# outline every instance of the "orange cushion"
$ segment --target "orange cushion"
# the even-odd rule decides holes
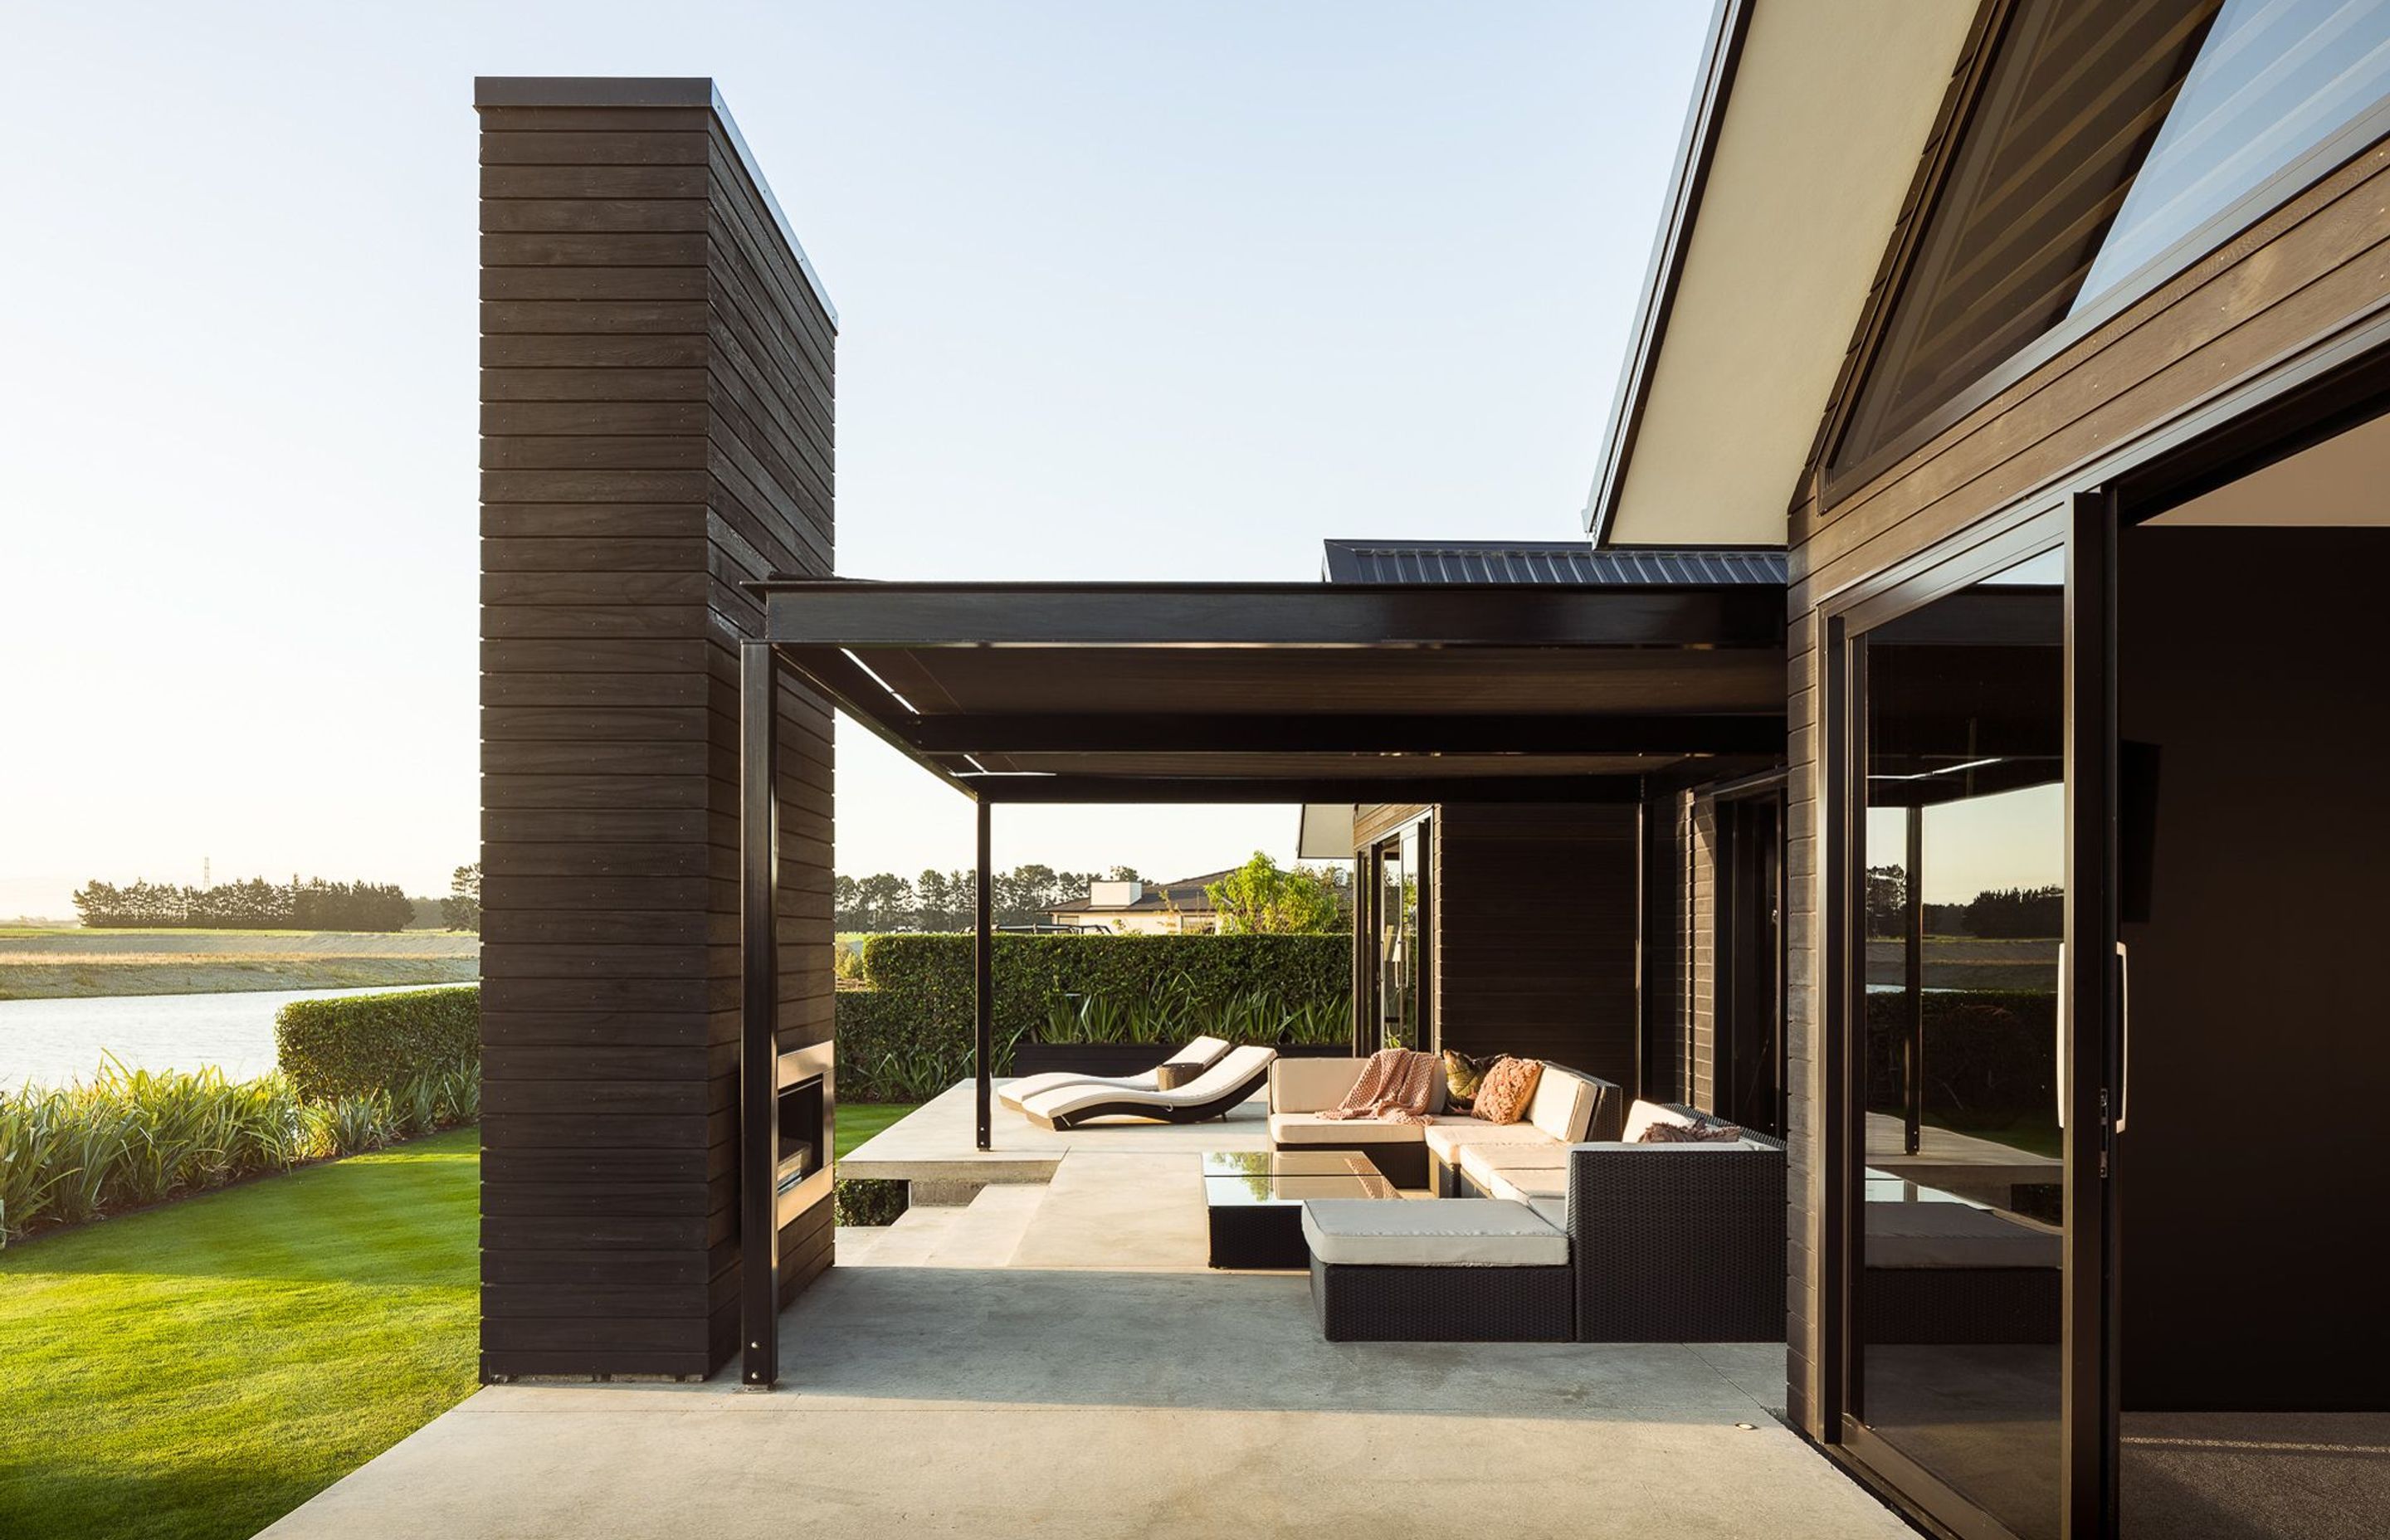
[[[1473,1115],[1492,1124],[1512,1124],[1522,1120],[1536,1091],[1544,1066],[1541,1060],[1515,1059],[1505,1055],[1486,1072],[1473,1101]]]

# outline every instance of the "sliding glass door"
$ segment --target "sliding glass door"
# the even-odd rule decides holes
[[[2107,987],[2095,970],[2109,879],[2097,861],[2105,815],[2082,819],[2079,798],[2104,798],[2114,742],[2103,628],[2099,550],[2087,554],[2056,512],[1854,609],[1838,623],[1844,737],[1835,765],[1842,838],[1840,1149],[1842,1443],[1880,1476],[1957,1533],[2046,1540],[2097,1533],[2104,1271],[2100,1260],[2101,1030],[2077,1041],[2069,1005],[2085,998],[2101,1021]]]
[[[1356,974],[1358,1018],[1363,1027],[1356,1050],[1366,1053],[1383,1047],[1433,1048],[1431,958],[1433,932],[1429,875],[1433,819],[1421,817],[1367,849],[1356,927],[1364,939]]]

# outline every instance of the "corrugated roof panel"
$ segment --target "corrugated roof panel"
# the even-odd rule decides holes
[[[1583,542],[1383,542],[1331,540],[1326,542],[1326,578],[1331,582],[1417,584],[1531,584],[1603,585],[1682,585],[1783,584],[1787,579],[1786,557],[1782,550],[1730,548],[1612,548],[1598,550]]]

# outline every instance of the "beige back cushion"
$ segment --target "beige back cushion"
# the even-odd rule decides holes
[[[1645,1131],[1654,1123],[1664,1123],[1682,1127],[1694,1126],[1691,1120],[1661,1105],[1638,1098],[1630,1109],[1620,1136],[1621,1143],[1641,1143]]]
[[[1338,1106],[1356,1082],[1366,1060],[1356,1058],[1281,1057],[1272,1065],[1269,1084],[1269,1107],[1273,1112],[1299,1112],[1315,1111]]]
[[[1583,1142],[1592,1111],[1595,1088],[1590,1081],[1548,1061],[1523,1120],[1563,1143]]]

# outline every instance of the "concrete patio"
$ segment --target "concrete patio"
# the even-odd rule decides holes
[[[1119,1127],[1050,1151],[1051,1180],[986,1185],[967,1206],[918,1208],[882,1233],[842,1231],[841,1263],[784,1315],[780,1391],[745,1393],[727,1374],[706,1383],[516,1384],[486,1388],[265,1532],[276,1540],[488,1540],[675,1534],[695,1537],[1249,1535],[1304,1533],[1440,1535],[1484,1521],[1492,1483],[1512,1532],[1834,1539],[1909,1534],[1898,1520],[1779,1424],[1785,1349],[1779,1345],[1329,1344],[1318,1336],[1303,1276],[1208,1271],[1196,1144],[1224,1142],[1210,1130]],[[1018,1114],[1003,1113],[1004,1145],[1030,1142]]]

